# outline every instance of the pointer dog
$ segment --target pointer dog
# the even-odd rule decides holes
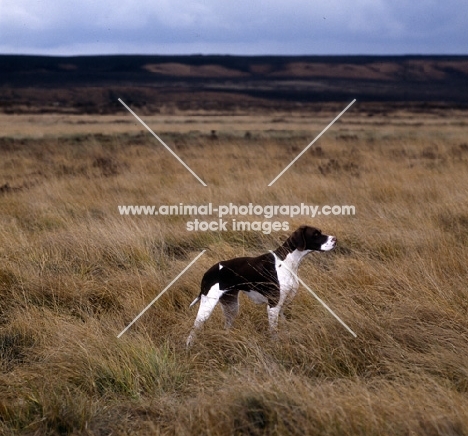
[[[240,291],[244,292],[257,304],[266,303],[270,330],[274,333],[277,328],[279,315],[282,311],[284,304],[292,300],[296,294],[299,284],[292,272],[297,275],[299,265],[304,256],[313,251],[320,252],[332,250],[336,244],[336,237],[322,234],[320,230],[307,226],[301,226],[282,245],[272,252],[255,257],[242,257],[220,262],[214,265],[204,274],[201,284],[201,291],[198,297],[191,303],[190,308],[200,301],[198,313],[193,327],[187,341],[187,346],[192,345],[196,331],[208,319],[217,303],[221,303],[226,322],[226,327],[230,327],[239,311],[238,295]]]

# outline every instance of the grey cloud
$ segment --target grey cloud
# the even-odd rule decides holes
[[[138,2],[123,0],[118,2],[82,0],[52,0],[39,2],[30,0],[3,0],[0,13],[0,52],[77,54],[96,53],[103,49],[110,53],[180,53],[205,52],[261,54],[265,53],[280,54],[433,53],[465,53],[468,45],[468,12],[464,0],[406,2],[402,0],[323,0],[312,2],[304,0],[282,1],[252,1],[241,0],[236,2],[164,0],[160,1],[142,0]]]

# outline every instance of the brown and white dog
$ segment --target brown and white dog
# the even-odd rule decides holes
[[[275,333],[278,323],[278,318],[285,304],[293,299],[297,291],[299,283],[291,271],[296,275],[300,263],[304,256],[311,252],[322,252],[332,250],[336,245],[336,237],[322,234],[320,230],[307,226],[301,226],[282,245],[272,252],[255,257],[242,257],[220,262],[214,265],[204,274],[201,284],[201,291],[198,297],[191,303],[190,307],[200,301],[198,313],[192,330],[187,340],[187,346],[191,345],[195,336],[195,332],[208,319],[217,303],[220,302],[226,319],[226,327],[230,327],[239,310],[238,297],[239,292],[243,291],[256,303],[266,303],[270,330]]]

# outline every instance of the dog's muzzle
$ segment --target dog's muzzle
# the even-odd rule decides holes
[[[328,251],[334,249],[336,245],[337,241],[336,237],[332,236],[328,236],[328,237],[327,241],[323,244],[321,246],[321,250],[324,251]]]

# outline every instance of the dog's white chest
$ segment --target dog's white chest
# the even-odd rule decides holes
[[[307,250],[301,251],[296,250],[287,255],[283,261],[281,260],[275,255],[275,265],[281,294],[285,294],[287,295],[291,293],[295,294],[299,286],[299,283],[297,279],[297,273],[299,265],[303,257],[311,251]]]
[[[288,265],[284,265],[284,261],[279,261],[276,266],[277,275],[279,284],[280,292],[283,293],[283,292],[288,293],[292,290],[297,290],[299,284],[297,280],[291,272]],[[288,266],[288,268],[285,267]],[[297,272],[297,267],[296,270]]]

